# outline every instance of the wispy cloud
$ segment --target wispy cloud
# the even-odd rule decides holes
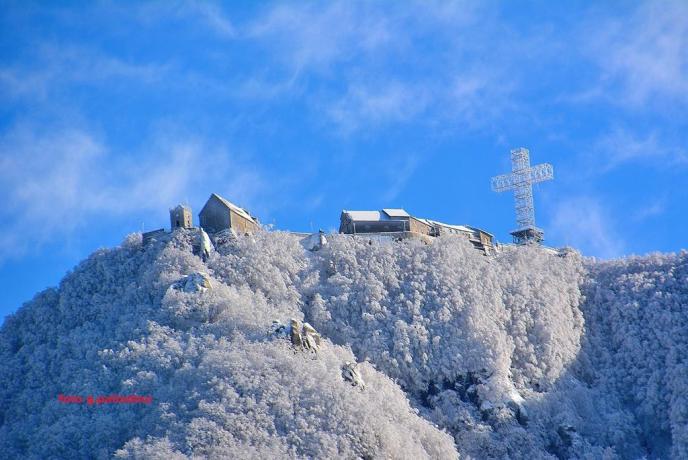
[[[83,223],[84,214],[99,206],[103,196],[98,187],[98,173],[89,170],[106,156],[103,146],[87,134],[77,131],[65,131],[48,138],[38,139],[27,128],[20,128],[0,139],[0,187],[7,191],[3,204],[3,220],[10,223],[0,238],[0,260],[22,254],[30,247],[37,245],[54,237],[58,238],[72,231]]]
[[[222,9],[219,4],[209,1],[194,0],[182,3],[181,9],[184,14],[196,15],[208,25],[213,30],[219,35],[227,38],[231,38],[235,37],[237,32],[235,27],[232,22]]]
[[[421,162],[421,156],[414,154],[409,154],[405,155],[398,155],[392,158],[387,166],[383,169],[385,178],[387,179],[388,183],[382,197],[383,202],[388,203],[387,206],[392,206],[392,203],[404,189],[408,182],[412,177]]]
[[[261,9],[257,17],[235,24],[218,2],[156,2],[140,5],[129,14],[115,5],[111,14],[120,19],[133,19],[146,29],[154,29],[155,24],[181,20],[186,27],[192,24],[228,40],[211,41],[203,54],[218,60],[226,59],[238,46],[250,48],[261,59],[245,68],[233,68],[229,75],[193,66],[183,60],[145,61],[90,45],[36,43],[30,51],[30,58],[0,66],[0,95],[48,99],[67,85],[123,85],[133,83],[176,88],[183,95],[186,88],[201,88],[205,94],[213,94],[229,103],[255,101],[265,104],[300,98],[317,119],[326,121],[328,131],[334,125],[337,133],[352,134],[362,129],[383,128],[391,124],[417,121],[428,124],[451,120],[449,127],[478,127],[507,115],[505,111],[524,106],[508,102],[518,89],[521,73],[515,72],[516,44],[522,38],[510,32],[509,46],[489,31],[497,28],[504,35],[489,9],[466,2],[408,2],[391,9],[378,3],[339,1],[325,3],[280,3]],[[493,63],[485,65],[486,54]],[[94,14],[106,14],[94,7]]]
[[[588,159],[592,167],[598,172],[607,172],[628,163],[642,163],[662,168],[688,165],[688,152],[679,144],[666,139],[662,140],[660,134],[656,131],[652,131],[644,135],[639,135],[627,129],[616,126],[607,133],[598,138],[588,155]]]
[[[408,2],[391,9],[365,2],[336,1],[324,4],[280,4],[270,9],[250,26],[245,36],[264,47],[284,73],[282,81],[271,81],[277,90],[265,92],[282,96],[286,87],[304,94],[313,109],[324,114],[340,133],[348,134],[389,124],[416,121],[428,123],[451,119],[453,124],[477,125],[501,116],[504,108],[517,106],[505,103],[506,96],[516,89],[518,77],[511,67],[515,56],[512,50],[498,46],[487,30],[495,24],[486,9],[478,13],[478,8],[466,2]],[[501,57],[488,67],[482,65],[486,53],[496,54]],[[495,46],[477,45],[476,35],[491,42]],[[429,37],[433,39],[432,46],[428,46]]]
[[[516,95],[519,84],[519,76],[509,75],[506,67],[495,66],[491,68],[486,68],[482,66],[473,66],[472,68],[457,70],[450,77],[448,84],[438,85],[435,103],[438,107],[445,107],[442,111],[446,119],[452,119],[460,121],[463,125],[471,127],[482,126],[518,111],[525,112],[525,105],[519,108]]]
[[[7,64],[0,66],[0,94],[4,93],[9,97],[29,97],[33,99],[49,97],[54,90],[68,84],[92,85],[114,81],[133,81],[148,85],[161,83],[172,67],[168,64],[161,64],[150,62],[142,63],[130,62],[88,47],[69,45],[56,46],[52,44],[43,43],[38,45],[29,65],[25,63]]]
[[[345,133],[356,131],[363,127],[368,127],[394,122],[401,122],[411,120],[424,111],[430,101],[430,95],[423,86],[391,81],[371,83],[353,83],[344,94],[331,103],[326,104],[324,109],[332,121]]]
[[[260,171],[221,148],[210,146],[201,141],[176,139],[161,135],[147,144],[145,157],[134,152],[114,152],[97,136],[85,129],[73,128],[48,130],[20,125],[0,138],[0,188],[7,191],[0,214],[8,225],[0,238],[0,262],[9,257],[18,256],[44,243],[72,237],[89,222],[126,216],[159,215],[160,211],[186,199],[201,203],[211,191],[225,193],[242,204],[254,202],[257,195],[264,191],[268,182]]]
[[[548,229],[548,233],[550,238],[581,250],[583,254],[606,258],[618,257],[623,254],[626,244],[617,230],[611,213],[597,198],[588,196],[576,196],[559,203],[553,213]]]
[[[654,217],[661,216],[666,211],[667,205],[667,200],[665,196],[663,198],[655,200],[649,203],[642,206],[633,213],[631,217],[635,222],[641,222]]]
[[[226,12],[222,2],[214,0],[153,0],[144,2],[137,2],[133,4],[127,4],[116,2],[94,2],[88,10],[84,7],[79,8],[79,18],[89,18],[94,15],[106,15],[115,21],[128,22],[134,19],[140,27],[153,27],[166,22],[175,22],[177,26],[182,23],[200,26],[197,30],[206,30],[210,32],[216,37],[223,39],[232,39],[236,37],[237,31],[233,21]],[[45,9],[45,4],[41,7]]]
[[[390,22],[376,11],[372,5],[359,2],[336,1],[319,4],[308,3],[280,4],[270,9],[260,18],[248,27],[246,34],[249,38],[263,40],[276,48],[280,59],[295,73],[310,71],[325,72],[330,71],[332,65],[339,62],[361,58],[363,54],[378,52],[381,47],[392,44],[392,38],[397,39],[389,30]]]
[[[588,25],[588,53],[597,63],[601,70],[599,87],[588,91],[592,95],[608,94],[609,99],[639,108],[645,108],[646,104],[655,104],[657,99],[688,103],[688,3],[680,0],[657,2],[647,1],[640,4],[630,15],[592,20]]]

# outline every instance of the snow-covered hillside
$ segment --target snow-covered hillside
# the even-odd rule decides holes
[[[98,251],[67,276],[57,289],[45,290],[4,322],[0,337],[0,452],[16,458],[185,458],[193,455],[214,458],[643,458],[688,458],[688,367],[688,254],[664,255],[602,263],[585,262],[574,252],[561,257],[527,246],[486,258],[459,237],[443,237],[428,245],[416,240],[388,243],[328,234],[328,244],[317,251],[306,251],[295,237],[278,231],[218,241],[206,263],[192,253],[193,232],[178,230],[168,239],[142,246],[140,234],[130,235],[119,248]],[[151,395],[152,404],[64,404],[57,395]],[[309,322],[322,336],[317,351],[293,343],[288,334],[290,319]]]

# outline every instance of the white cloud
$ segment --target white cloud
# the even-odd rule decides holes
[[[667,201],[665,196],[664,198],[652,201],[652,202],[641,207],[632,214],[632,219],[635,221],[644,221],[650,218],[662,215],[666,211],[667,205],[666,201]]]
[[[445,69],[438,72],[436,76],[426,77],[418,81],[398,79],[394,75],[384,79],[359,80],[353,79],[348,82],[346,92],[330,99],[322,97],[319,103],[321,108],[338,128],[340,132],[346,134],[378,127],[388,124],[399,124],[409,122],[431,124],[444,120],[451,120],[451,126],[459,123],[466,127],[476,127],[501,116],[503,112],[509,110],[508,96],[511,89],[506,79],[501,83],[493,70],[466,70],[449,72]]]
[[[221,39],[234,39],[238,31],[225,11],[222,2],[211,0],[150,0],[150,1],[127,4],[120,2],[93,2],[88,10],[84,7],[78,8],[78,14],[72,17],[72,21],[78,22],[93,16],[106,16],[114,22],[126,24],[134,20],[138,27],[155,27],[161,23],[172,22],[177,27],[189,24],[197,25]],[[46,9],[44,4],[41,9]]]
[[[294,4],[280,4],[273,8],[248,28],[246,35],[251,38],[265,40],[277,48],[277,57],[296,73],[308,71],[327,71],[331,64],[376,51],[398,37],[393,36],[388,29],[389,23],[385,16],[381,15],[368,5],[358,2],[337,1],[321,4],[298,3]]]
[[[433,124],[440,120],[452,119],[452,125],[476,126],[503,115],[503,110],[518,106],[505,102],[518,85],[519,76],[509,68],[514,59],[514,50],[503,46],[488,31],[494,24],[491,12],[462,2],[413,2],[400,4],[391,9],[368,3],[339,1],[325,4],[279,4],[250,26],[245,36],[266,48],[272,60],[273,70],[280,69],[285,73],[281,81],[271,81],[272,90],[260,84],[260,95],[269,94],[284,96],[284,91],[291,89],[304,96],[314,110],[324,114],[340,133],[348,134],[360,130],[413,121]],[[489,67],[484,65],[486,53],[497,58]],[[248,94],[255,94],[253,76],[246,88]]]
[[[337,1],[323,4],[303,3],[270,5],[254,20],[235,26],[217,2],[195,2],[145,3],[130,11],[111,5],[107,11],[127,24],[133,19],[142,27],[172,20],[203,24],[204,28],[232,41],[209,41],[207,53],[220,60],[236,46],[249,47],[262,58],[257,66],[233,69],[228,78],[203,67],[186,68],[184,61],[147,62],[120,57],[90,46],[38,43],[32,56],[10,65],[0,66],[0,91],[12,96],[39,98],[50,101],[55,92],[67,85],[140,84],[200,88],[219,97],[238,100],[282,101],[290,97],[302,97],[310,109],[342,133],[351,133],[365,127],[383,127],[390,123],[413,121],[435,124],[439,121],[452,120],[451,125],[478,126],[502,116],[504,110],[518,105],[506,103],[517,86],[518,78],[510,67],[516,52],[501,45],[504,31],[497,40],[489,31],[495,24],[492,11],[462,2],[410,2],[390,8],[365,2]],[[93,14],[106,14],[104,9],[94,8]],[[70,21],[82,21],[81,16],[72,15]],[[517,40],[511,35],[509,48]],[[486,55],[493,63],[485,66]]]
[[[97,165],[104,156],[103,147],[89,136],[77,131],[67,131],[48,139],[37,139],[25,129],[20,129],[4,137],[0,142],[0,186],[6,193],[3,200],[2,219],[8,223],[0,237],[0,260],[22,254],[30,247],[50,239],[72,232],[82,222],[84,207],[91,208],[90,204],[83,203],[81,199],[90,201],[96,198],[89,193],[98,192],[96,176],[89,173],[92,166]]]
[[[214,31],[221,36],[228,38],[233,38],[236,34],[236,30],[231,20],[225,14],[219,4],[208,1],[191,1],[183,3],[182,12],[187,15],[196,15],[202,20]]]
[[[596,20],[588,25],[590,37],[588,44],[589,52],[597,62],[602,71],[599,90],[594,91],[590,94],[612,94],[615,101],[642,108],[647,104],[655,104],[657,97],[675,102],[688,102],[688,3],[683,0],[660,2],[644,2],[632,14],[612,19]]]
[[[19,255],[44,243],[73,237],[79,231],[102,218],[120,218],[130,216],[161,215],[171,206],[186,199],[201,204],[210,192],[217,191],[244,205],[257,201],[255,197],[267,188],[267,181],[259,170],[221,148],[213,148],[200,141],[182,141],[160,135],[145,146],[145,153],[114,152],[94,134],[82,129],[37,130],[30,126],[21,126],[13,129],[0,138],[0,188],[5,191],[1,216],[7,224],[0,238],[0,260]]]
[[[548,227],[549,238],[559,242],[563,245],[568,245],[581,250],[582,254],[604,258],[610,258],[617,257],[622,255],[626,245],[616,229],[612,213],[601,204],[596,198],[587,196],[577,196],[564,201],[558,205],[554,212]]]
[[[461,121],[464,125],[473,127],[482,125],[511,113],[516,109],[523,112],[527,110],[525,105],[519,107],[512,96],[517,91],[518,77],[509,76],[506,70],[496,66],[490,69],[481,67],[460,70],[451,75],[450,85],[437,85],[443,89],[438,92],[435,104],[439,107],[445,106],[443,111],[446,117]]]
[[[588,155],[589,163],[599,172],[606,172],[628,163],[642,163],[662,168],[688,165],[688,152],[680,146],[674,144],[669,140],[662,140],[660,135],[656,130],[642,136],[620,127],[615,127],[598,139]]]
[[[5,92],[8,96],[15,97],[46,98],[50,96],[52,91],[64,84],[94,84],[113,80],[124,81],[134,81],[148,85],[161,83],[172,67],[167,64],[129,62],[101,52],[95,49],[80,46],[64,45],[42,44],[37,47],[36,54],[29,60],[30,66],[22,63],[12,65],[10,64],[0,67],[0,92]]]
[[[393,122],[402,122],[413,118],[427,108],[431,95],[422,87],[399,82],[378,82],[371,84],[357,82],[349,87],[346,93],[324,108],[331,119],[345,133],[376,125]]]
[[[392,203],[404,189],[406,185],[411,178],[421,162],[420,156],[412,154],[394,156],[387,166],[383,170],[388,183],[382,196],[382,200],[389,206],[397,206]]]

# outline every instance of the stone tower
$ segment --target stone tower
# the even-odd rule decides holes
[[[171,230],[173,231],[178,228],[185,228],[187,229],[192,228],[192,215],[191,208],[187,206],[181,204],[170,210],[170,214]]]

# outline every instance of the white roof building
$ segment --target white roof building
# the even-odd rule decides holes
[[[386,208],[379,211],[360,211],[342,210],[339,233],[352,234],[380,234],[405,233],[436,237],[449,234],[461,235],[469,239],[475,246],[488,252],[493,246],[493,235],[483,230],[472,226],[447,224],[434,220],[414,217],[403,209],[397,208]]]

